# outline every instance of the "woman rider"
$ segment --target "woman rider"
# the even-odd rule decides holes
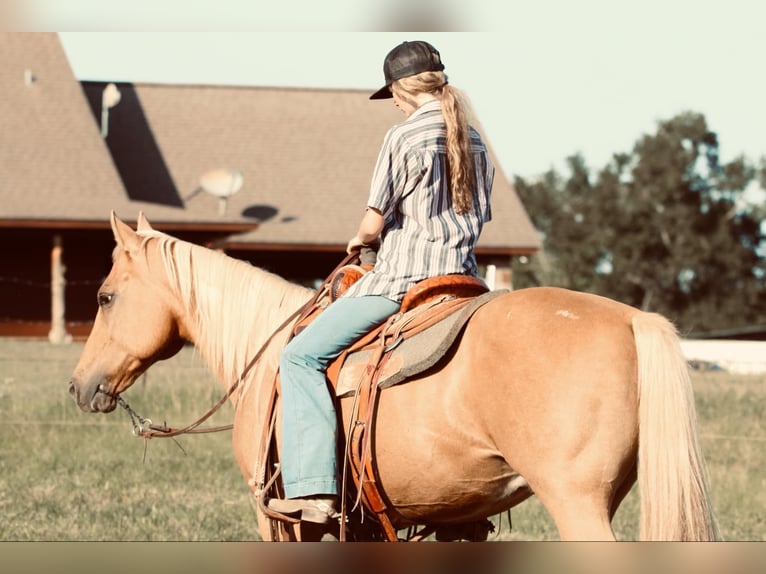
[[[348,254],[374,243],[380,242],[375,267],[361,278],[305,328],[283,350],[280,360],[282,421],[281,471],[286,499],[269,499],[268,508],[284,514],[301,516],[301,520],[323,523],[338,515],[337,425],[336,410],[325,377],[326,368],[343,350],[398,311],[403,296],[412,285],[429,277],[448,274],[477,275],[477,266],[473,250],[485,222],[491,218],[490,195],[495,170],[478,132],[467,123],[467,108],[460,92],[448,83],[439,52],[426,41],[403,42],[388,53],[384,61],[385,86],[373,94],[370,99],[393,98],[393,103],[406,115],[406,120],[387,131],[374,172],[366,211],[355,234],[346,245]]]

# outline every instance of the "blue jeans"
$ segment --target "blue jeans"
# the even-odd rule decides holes
[[[326,381],[325,371],[330,362],[341,354],[346,348],[399,310],[400,304],[383,296],[364,296],[360,297],[341,297],[331,304],[283,349],[280,359],[280,376],[282,407],[282,430],[281,469],[286,498],[316,495],[337,495],[338,489],[336,452],[337,446],[337,422],[335,406]]]

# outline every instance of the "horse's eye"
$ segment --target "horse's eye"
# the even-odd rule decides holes
[[[99,292],[97,296],[98,305],[101,307],[107,307],[111,305],[114,299],[114,294],[107,292]]]

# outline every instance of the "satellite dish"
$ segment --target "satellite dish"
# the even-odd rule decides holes
[[[219,198],[219,215],[225,215],[228,198],[235,194],[241,189],[243,182],[243,174],[238,170],[218,169],[214,169],[206,172],[200,177],[199,182],[200,189]]]

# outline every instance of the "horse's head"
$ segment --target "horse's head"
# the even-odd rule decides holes
[[[92,330],[86,342],[70,382],[69,391],[81,409],[87,412],[109,412],[115,409],[118,396],[133,384],[135,380],[155,362],[173,355],[181,349],[185,341],[179,322],[177,305],[170,293],[159,252],[146,244],[146,235],[134,231],[111,212],[111,224],[117,246],[114,252],[112,269],[97,293],[98,310]],[[149,222],[140,213],[138,221],[138,232],[152,232]]]

